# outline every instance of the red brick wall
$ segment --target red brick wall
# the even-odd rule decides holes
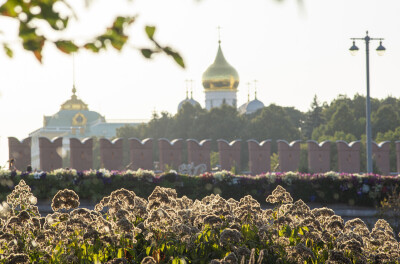
[[[172,168],[172,169],[177,170],[180,164],[181,166],[182,162],[182,151],[183,143],[182,139],[175,139],[170,142],[168,139],[163,138],[158,140],[159,150],[159,155],[160,169],[164,171],[165,170],[167,165]]]
[[[282,172],[293,171],[297,171],[299,166],[300,158],[300,140],[294,141],[290,143],[284,140],[277,140],[278,147],[279,163],[280,171]]]
[[[100,153],[101,167],[102,167],[108,170],[120,170],[124,169],[122,164],[123,160],[123,139],[119,138],[113,140],[112,142],[107,139],[101,137],[100,142]]]
[[[309,172],[316,173],[326,172],[330,171],[330,145],[331,145],[329,141],[325,141],[320,143],[317,142],[312,140],[308,140],[307,142],[308,148],[308,166]]]
[[[241,140],[235,140],[229,143],[226,140],[220,139],[217,140],[219,152],[219,158],[222,171],[223,170],[225,170],[229,171],[235,166],[237,170],[237,173],[240,172],[240,158],[241,144]]]
[[[130,167],[132,170],[136,170],[140,168],[143,169],[148,170],[152,170],[153,168],[153,139],[149,138],[145,139],[142,141],[136,138],[131,138],[129,139],[130,149]]]
[[[248,145],[249,157],[249,168],[251,172],[252,175],[255,175],[271,171],[270,167],[270,165],[271,140],[265,140],[260,143],[253,139],[251,139],[247,141]]]
[[[30,137],[26,138],[21,141],[14,137],[10,137],[8,138],[9,150],[9,160],[14,160],[13,167],[18,170],[22,171],[26,170],[28,165],[31,165],[31,139]]]
[[[194,166],[196,166],[200,164],[205,164],[207,167],[207,171],[211,171],[210,164],[211,140],[203,140],[200,142],[194,139],[187,139],[188,160],[188,164],[193,162]]]
[[[40,169],[44,171],[49,171],[47,172],[57,169],[62,168],[62,137],[58,137],[54,139],[51,141],[47,138],[43,137],[39,137],[39,141],[40,163]]]
[[[338,154],[338,168],[339,172],[354,173],[359,173],[360,171],[360,148],[361,146],[359,141],[354,141],[349,144],[347,142],[343,141],[336,141],[337,148]]]
[[[377,167],[380,171],[382,175],[389,175],[390,173],[390,157],[389,159],[390,153],[390,141],[385,141],[378,144],[376,142],[372,142],[372,150],[373,158]]]
[[[84,139],[81,143],[80,139],[74,138],[70,138],[70,167],[77,170],[78,171],[89,170],[93,168],[93,140],[92,138],[88,138]]]

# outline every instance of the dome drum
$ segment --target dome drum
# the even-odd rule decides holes
[[[216,90],[237,90],[238,84],[239,86],[239,81],[237,80],[232,76],[231,75],[229,79],[228,80],[226,76],[221,76],[220,78],[216,77],[215,77],[212,79],[204,80],[204,76],[203,79],[203,86],[205,89]]]
[[[206,109],[209,110],[213,108],[222,106],[224,104],[230,105],[231,106],[236,107],[237,101],[236,96],[236,92],[227,90],[221,90],[217,91],[213,90],[205,93],[205,101]]]

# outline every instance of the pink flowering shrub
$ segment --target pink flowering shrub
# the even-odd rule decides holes
[[[39,199],[51,199],[59,190],[66,189],[73,190],[82,199],[97,201],[114,190],[125,188],[132,190],[141,197],[148,197],[156,186],[175,189],[180,196],[186,196],[192,199],[198,199],[211,194],[219,194],[224,197],[238,200],[245,195],[249,194],[260,203],[264,203],[266,197],[279,185],[288,190],[294,199],[301,199],[306,202],[314,202],[327,204],[338,203],[373,207],[379,205],[393,190],[395,186],[400,184],[400,176],[384,176],[372,174],[351,174],[331,172],[316,174],[308,174],[293,172],[280,173],[276,172],[254,176],[246,175],[234,175],[230,172],[224,171],[213,173],[207,173],[197,176],[182,175],[174,173],[160,174],[155,174],[151,171],[142,170],[132,171],[123,171],[93,170],[81,172],[70,169],[61,169],[51,172],[35,172],[31,173],[15,171],[0,171],[0,200],[4,200],[22,178],[30,186],[35,197]]]

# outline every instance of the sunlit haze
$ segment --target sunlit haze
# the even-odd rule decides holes
[[[88,9],[77,6],[79,21],[72,21],[66,35],[76,37],[78,41],[102,32],[118,14],[138,14],[137,21],[129,28],[130,42],[120,53],[111,49],[98,54],[82,51],[75,56],[77,96],[88,104],[90,110],[97,111],[109,119],[150,119],[153,111],[176,113],[179,102],[185,98],[185,79],[193,79],[193,96],[204,108],[204,93],[201,81],[202,74],[214,60],[218,46],[218,35],[217,26],[221,27],[221,45],[226,59],[238,71],[240,78],[238,97],[238,106],[247,101],[248,88],[246,83],[257,79],[257,96],[266,106],[272,103],[284,106],[292,106],[302,111],[307,111],[314,95],[318,96],[320,102],[329,102],[342,93],[351,97],[356,93],[365,94],[365,48],[362,42],[357,42],[360,52],[354,58],[349,52],[352,37],[364,37],[367,29],[371,37],[384,38],[383,44],[388,51],[381,57],[374,52],[380,42],[371,42],[370,70],[371,74],[371,97],[383,98],[389,96],[400,97],[400,0],[304,0],[300,2],[293,0],[278,1],[272,0],[153,0],[117,1],[95,0]],[[23,139],[31,132],[43,126],[43,116],[56,114],[61,104],[71,96],[73,69],[72,57],[62,53],[50,44],[44,51],[42,64],[38,63],[32,54],[22,50],[14,41],[15,57],[11,59],[0,53],[0,119],[2,125],[0,135],[0,166],[4,166],[8,157],[7,137],[12,136]],[[186,62],[186,69],[181,69],[171,58],[164,55],[155,56],[152,60],[145,59],[135,47],[143,47],[149,44],[144,31],[144,25],[156,25],[156,39],[180,52]],[[13,41],[17,27],[6,18],[1,18],[1,30],[7,33],[4,38]],[[254,84],[249,93],[254,97]]]

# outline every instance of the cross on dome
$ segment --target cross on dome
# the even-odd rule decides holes
[[[217,27],[218,33],[218,42],[220,45],[221,41],[220,33],[221,27],[220,26]]]
[[[257,99],[257,84],[258,80],[254,80],[254,84],[255,94],[255,99]]]

